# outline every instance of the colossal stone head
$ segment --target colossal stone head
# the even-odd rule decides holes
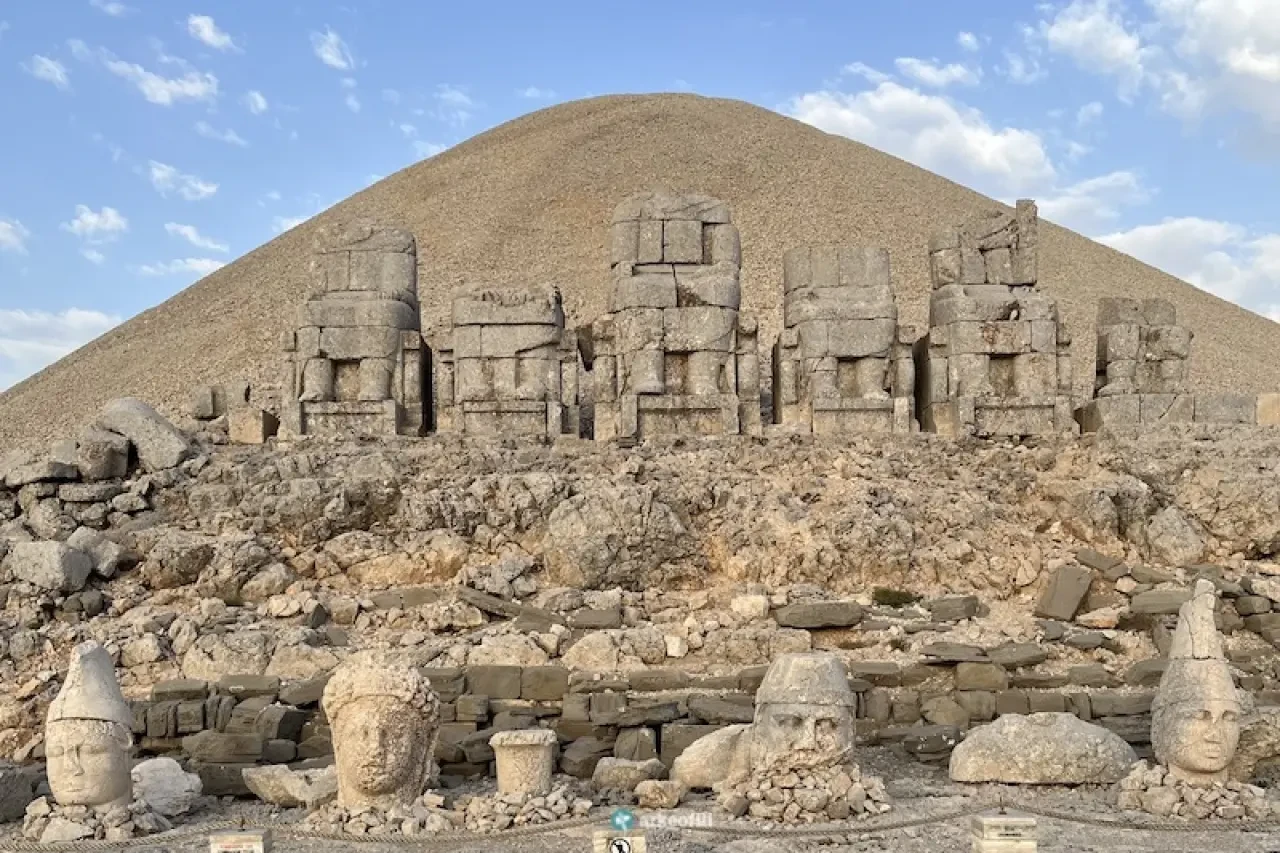
[[[132,800],[131,760],[132,735],[132,716],[115,678],[113,662],[104,648],[96,642],[85,642],[73,648],[68,674],[46,717],[46,752],[48,781],[55,800],[63,806],[90,806],[101,810]]]
[[[1202,580],[1197,582],[1191,599],[1182,605],[1170,652],[1169,661],[1153,704],[1152,741],[1156,757],[1174,776],[1190,783],[1206,785],[1227,780],[1227,769],[1234,757],[1240,734],[1241,703],[1223,653],[1222,641],[1213,621],[1217,599],[1215,588],[1211,582]]]
[[[825,653],[786,654],[775,660],[767,672],[757,693],[755,713],[751,736],[751,770],[826,767],[844,763],[851,757],[854,744],[854,720],[856,699],[849,687],[846,669],[836,656]]]
[[[439,728],[439,700],[426,679],[414,668],[398,664],[385,655],[360,655],[347,660],[335,670],[323,693],[322,704],[331,726],[339,786],[338,803],[349,808],[363,806],[386,808],[396,805],[409,805],[423,793],[434,771],[433,755]]]

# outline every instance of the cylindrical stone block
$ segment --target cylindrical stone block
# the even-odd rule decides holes
[[[489,743],[494,752],[496,764],[498,789],[500,793],[520,793],[534,795],[543,795],[549,792],[551,787],[557,737],[553,731],[545,729],[530,729],[499,732],[492,736]]]

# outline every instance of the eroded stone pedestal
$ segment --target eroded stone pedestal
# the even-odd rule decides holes
[[[551,788],[557,738],[554,731],[543,729],[530,729],[495,733],[489,742],[495,757],[499,793],[546,794]]]

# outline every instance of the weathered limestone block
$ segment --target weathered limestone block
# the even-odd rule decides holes
[[[149,471],[157,471],[175,467],[194,454],[194,447],[189,439],[153,408],[140,400],[133,398],[122,398],[111,401],[105,405],[99,414],[96,423],[98,427],[124,436],[132,443],[143,467]]]
[[[265,802],[285,808],[304,807],[308,809],[315,809],[334,800],[338,793],[338,781],[336,768],[330,767],[308,770],[295,770],[283,765],[269,765],[257,767],[246,767],[241,771],[245,784],[254,795]]]
[[[774,422],[805,432],[821,434],[857,434],[863,432],[907,432],[914,427],[914,371],[911,347],[914,332],[897,327],[897,310],[890,285],[888,250],[867,247],[822,245],[790,250],[784,256],[784,328],[773,350]]]
[[[459,292],[453,300],[451,326],[434,340],[434,392],[437,431],[495,435],[534,435],[550,437],[578,433],[577,340],[575,333],[566,331],[560,292],[554,287],[510,288],[483,287]]]
[[[288,355],[281,420],[287,434],[420,434],[424,426],[423,393],[423,351],[418,310],[416,242],[410,232],[359,221],[324,231],[312,265],[312,293],[298,312],[298,325],[285,336],[285,349]],[[245,436],[270,432],[269,422],[261,427],[247,420]]]
[[[142,762],[132,767],[131,776],[134,790],[137,796],[145,800],[154,811],[167,817],[174,817],[189,812],[202,793],[202,784],[199,775],[185,772],[175,759],[167,757],[157,757]]]
[[[1215,585],[1207,580],[1198,580],[1190,598],[1182,605],[1169,653],[1168,662],[1152,707],[1152,743],[1156,757],[1177,779],[1202,786],[1225,782],[1239,741],[1242,707],[1229,666],[1225,659],[1221,635],[1215,626],[1214,617],[1218,599]]]
[[[547,729],[530,729],[499,732],[490,737],[489,744],[493,750],[497,768],[498,789],[500,793],[518,793],[540,796],[550,792],[554,767],[557,738],[554,731]]]
[[[1134,749],[1116,734],[1102,727],[1085,722],[1069,713],[1033,713],[1029,715],[1007,714],[989,724],[973,728],[951,753],[949,770],[952,780],[960,782],[996,782],[1010,784],[1098,784],[1118,782],[1137,759]]]
[[[68,671],[61,689],[48,708],[45,731],[48,781],[54,798],[61,806],[87,806],[103,810],[130,803],[133,793],[130,762],[133,716],[116,680],[111,658],[103,647],[95,642],[84,642],[73,648]]]
[[[349,658],[335,670],[324,690],[322,706],[332,728],[333,744],[338,776],[338,803],[347,808],[409,806],[420,797],[435,774],[433,757],[439,730],[440,706],[435,692],[416,669],[394,662],[393,656],[370,653]]]
[[[602,440],[639,440],[647,434],[680,434],[759,433],[759,364],[755,319],[739,312],[741,243],[724,204],[708,197],[657,192],[634,195],[616,208],[611,229],[611,312],[592,323],[590,340],[584,340],[584,353],[595,384],[595,438]]]
[[[921,428],[948,435],[1013,436],[1077,432],[1071,401],[1070,337],[1060,323],[1055,302],[1036,293],[1037,212],[1033,201],[1019,201],[1015,212],[989,211],[962,225],[936,234],[929,242],[932,280],[929,333],[916,344],[915,356],[922,393]]]

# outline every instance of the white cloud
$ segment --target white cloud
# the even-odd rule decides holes
[[[169,222],[165,226],[166,232],[173,236],[182,238],[198,248],[225,253],[229,251],[228,245],[201,234],[195,226]]]
[[[417,135],[417,127],[408,123],[399,123],[398,128],[406,138],[412,138]]]
[[[19,309],[0,309],[0,390],[10,387],[100,335],[121,322],[121,316],[96,311],[73,308],[59,312],[31,311]]]
[[[1119,78],[1122,98],[1131,97],[1147,76],[1147,63],[1154,57],[1153,48],[1143,45],[1141,39],[1124,19],[1118,2],[1114,0],[1073,0],[1051,20],[1040,22],[1040,33],[1050,49],[1070,57],[1083,68],[1099,73],[1113,75]]]
[[[300,225],[310,219],[312,215],[307,215],[298,217],[282,217],[278,216],[273,219],[273,231],[276,233],[282,233]]]
[[[233,50],[239,50],[231,36],[219,28],[211,16],[193,14],[188,17],[187,24],[188,34],[193,38],[212,48],[222,51]]]
[[[26,255],[26,241],[31,235],[30,231],[18,220],[0,219],[0,251],[8,251]]]
[[[999,71],[1013,83],[1021,85],[1032,85],[1047,77],[1047,72],[1034,57],[1024,57],[1016,53],[1006,52],[1005,57],[1005,64]]]
[[[1151,194],[1143,185],[1139,176],[1130,171],[1121,170],[1079,182],[1040,198],[1038,204],[1041,214],[1049,219],[1079,231],[1086,232],[1105,227],[1119,217],[1122,207],[1142,204],[1150,200]]]
[[[106,259],[103,253],[95,249],[88,247],[83,247],[81,251],[82,256],[96,265],[101,265]]]
[[[1196,217],[1167,218],[1160,223],[1102,236],[1098,240],[1223,298],[1273,317],[1280,311],[1280,234],[1251,235],[1242,225]]]
[[[994,128],[979,111],[937,95],[928,95],[893,82],[884,82],[874,89],[856,94],[825,91],[804,94],[792,99],[786,110],[791,116],[829,132],[844,135],[889,152],[958,181],[999,196],[1017,194],[1051,185],[1057,174],[1041,137],[1033,131],[1012,127]]]
[[[61,228],[92,244],[98,244],[112,241],[129,230],[128,220],[117,210],[106,205],[98,212],[83,204],[77,204],[75,218],[69,222],[62,223]]]
[[[57,88],[64,91],[70,89],[69,75],[65,66],[59,61],[37,54],[32,57],[30,61],[21,65],[22,69],[35,78],[52,84]]]
[[[138,64],[118,59],[105,50],[99,52],[106,68],[113,74],[133,83],[150,103],[169,107],[179,101],[213,102],[218,94],[218,78],[211,73],[187,69],[180,77],[168,78],[150,71]],[[86,59],[87,47],[81,42],[72,41],[73,49],[79,59]]]
[[[401,95],[397,90],[389,88],[384,88],[381,92],[381,97],[384,102],[394,105],[398,105],[401,101]]]
[[[350,51],[346,44],[340,36],[330,28],[326,28],[325,33],[311,32],[311,40],[314,53],[325,65],[338,70],[346,71],[354,69],[355,63]]]
[[[962,31],[957,36],[957,44],[964,50],[974,52],[980,50],[980,44],[977,36],[970,32]]]
[[[467,123],[472,116],[474,111],[479,105],[460,88],[445,84],[439,84],[436,89],[434,96],[438,104],[436,115],[439,119],[454,125],[462,125]]]
[[[256,90],[253,90],[244,95],[243,102],[248,110],[255,115],[260,115],[268,111],[269,107],[268,101],[262,93]]]
[[[895,60],[895,64],[900,73],[925,85],[937,88],[944,88],[952,84],[975,85],[981,80],[981,72],[956,63],[943,66],[933,62],[911,57],[902,57]]]
[[[518,95],[524,98],[538,100],[550,100],[556,98],[556,91],[531,86],[517,92]]]
[[[154,264],[143,265],[138,269],[141,274],[149,276],[164,276],[182,273],[193,273],[202,277],[208,275],[225,266],[224,262],[215,259],[203,258],[188,258],[165,262],[161,262]]]
[[[349,92],[344,99],[344,103],[350,111],[357,113],[361,111],[361,103],[357,95],[353,92]]]
[[[1077,111],[1076,120],[1077,126],[1082,127],[1089,125],[1101,118],[1104,111],[1104,107],[1100,102],[1094,101],[1084,105]]]
[[[218,191],[218,184],[205,181],[193,175],[184,174],[174,167],[153,160],[149,162],[149,172],[152,185],[164,197],[170,192],[177,192],[182,198],[193,201],[208,198]]]
[[[115,0],[90,0],[90,5],[110,16],[117,17],[122,17],[134,11],[131,7]]]
[[[420,140],[414,142],[415,151],[418,157],[425,159],[432,157],[446,150],[449,146],[437,143]]]
[[[199,136],[241,147],[248,147],[249,143],[237,134],[233,129],[229,128],[223,131],[218,130],[203,120],[194,125]]]
[[[842,71],[843,74],[861,77],[865,79],[869,82],[877,85],[891,79],[890,75],[884,73],[862,62],[858,61],[845,65]]]

